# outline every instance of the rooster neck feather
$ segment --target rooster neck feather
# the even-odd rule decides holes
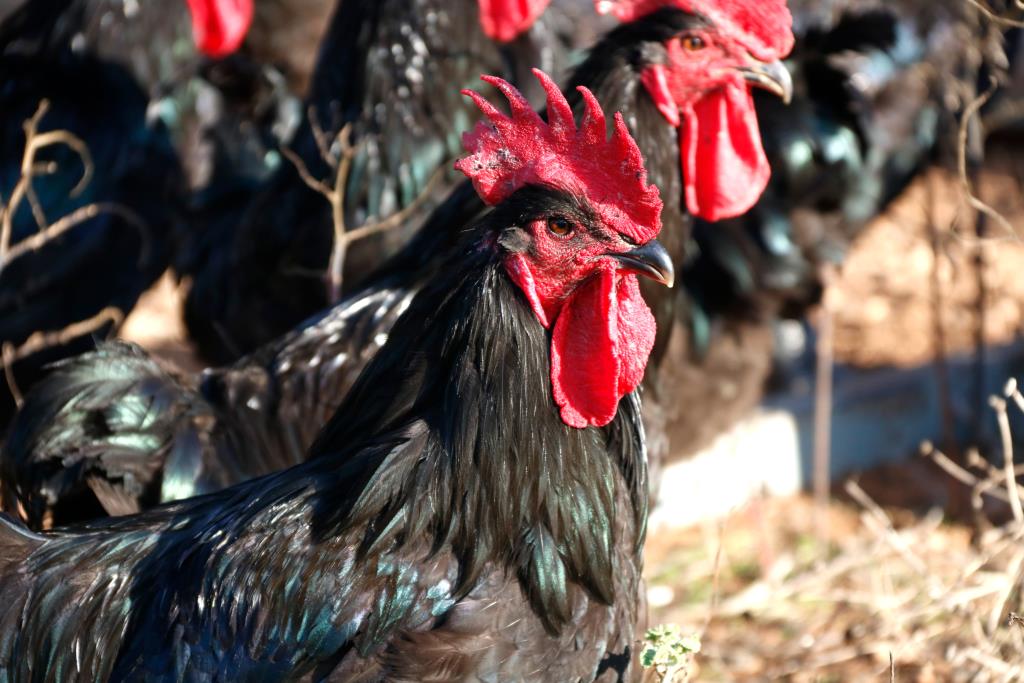
[[[427,445],[421,450],[398,450],[360,481],[360,489],[345,496],[352,504],[338,508],[324,529],[367,527],[360,552],[365,560],[432,533],[434,548],[451,547],[461,566],[455,593],[467,592],[495,557],[517,576],[535,611],[553,633],[571,617],[569,582],[580,584],[602,603],[615,600],[613,546],[631,540],[640,554],[647,503],[645,449],[637,397],[624,398],[614,421],[605,428],[574,429],[563,423],[551,398],[548,334],[508,278],[494,248],[477,247],[460,252],[448,272],[461,273],[425,289],[395,328],[388,343],[353,390],[313,450],[320,461],[341,459],[363,447],[356,436],[386,429],[417,435],[425,428]],[[617,486],[624,486],[632,505],[634,539],[615,539]]]

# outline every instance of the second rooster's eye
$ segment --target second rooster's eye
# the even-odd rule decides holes
[[[684,49],[691,52],[700,50],[704,48],[706,44],[703,38],[695,35],[686,35],[681,38],[681,44]]]
[[[548,219],[547,224],[548,230],[553,234],[560,237],[568,237],[573,231],[573,226],[570,221],[562,217],[553,217]]]

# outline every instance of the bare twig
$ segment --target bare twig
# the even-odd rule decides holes
[[[116,307],[108,306],[93,316],[85,320],[73,323],[59,330],[45,332],[41,331],[33,333],[25,342],[16,347],[9,344],[5,345],[4,360],[5,366],[9,368],[12,364],[45,349],[65,344],[79,337],[95,332],[105,325],[110,324],[117,326],[124,320],[124,313]]]
[[[954,456],[959,457],[961,452],[955,433],[955,415],[950,387],[945,321],[943,314],[944,299],[940,273],[943,255],[940,233],[935,214],[935,207],[937,203],[936,190],[936,177],[932,174],[925,174],[924,181],[926,196],[926,203],[924,210],[927,218],[926,225],[933,256],[930,279],[934,340],[935,344],[934,367],[939,395],[940,408],[943,428],[944,448],[951,449]]]
[[[827,533],[827,517],[826,510],[829,500],[831,477],[831,434],[834,351],[834,321],[832,284],[834,279],[834,273],[830,264],[822,268],[821,278],[824,290],[821,309],[818,336],[816,367],[814,421],[814,495],[818,509],[819,536],[823,538]]]
[[[984,5],[978,0],[967,0],[968,3],[974,7],[984,16],[990,21],[1004,27],[1011,28],[1024,28],[1024,21],[1001,16],[995,13],[988,7]],[[1019,10],[1021,6],[1019,0],[1015,3]]]
[[[988,89],[979,95],[967,105],[961,118],[958,136],[957,152],[958,158],[958,171],[969,205],[976,210],[998,223],[1009,239],[1017,239],[1016,232],[1010,223],[1002,214],[979,198],[968,175],[968,167],[967,156],[969,132],[972,126],[981,126],[975,117],[979,111],[997,91],[999,86],[998,82],[993,78],[990,82]]]
[[[1019,589],[1021,579],[1024,574],[1024,551],[1018,551],[1009,565],[1006,575],[1009,579],[999,598],[995,602],[991,611],[988,626],[989,633],[994,633],[1002,620],[1002,615],[1006,610],[1013,593]]]
[[[976,486],[979,482],[978,478],[962,467],[938,449],[929,441],[924,441],[921,446],[921,454],[931,459],[948,474],[958,481],[970,487]]]
[[[323,160],[333,169],[337,169],[338,165],[338,159],[331,152],[327,136],[319,121],[318,113],[315,107],[311,105],[307,113],[311,126],[312,133],[320,155]]]
[[[720,598],[720,582],[721,564],[724,542],[724,532],[725,522],[724,520],[719,523],[717,536],[718,540],[713,566],[712,575],[712,586],[707,615],[699,636],[703,638],[716,614],[718,609]]]
[[[53,174],[57,170],[54,163],[36,163],[36,155],[42,150],[53,145],[66,145],[78,155],[83,165],[83,173],[77,184],[71,191],[70,196],[78,196],[90,182],[93,172],[93,164],[88,148],[80,138],[65,130],[58,130],[39,133],[38,127],[49,107],[48,101],[43,99],[35,112],[23,125],[25,143],[20,170],[21,175],[0,215],[0,272],[13,259],[11,243],[14,217],[23,200],[28,201],[34,218],[40,231],[46,232],[48,222],[32,183],[35,177]]]
[[[884,538],[916,572],[923,575],[927,574],[927,567],[913,551],[909,544],[897,533],[889,517],[879,505],[873,501],[863,489],[855,482],[851,480],[846,483],[845,488],[848,494],[863,507],[885,533]]]
[[[1010,378],[1004,387],[1004,395],[1007,399],[1012,400],[1019,410],[1024,414],[1024,394],[1021,393],[1016,379]]]
[[[14,375],[13,365],[15,361],[14,358],[14,348],[12,344],[8,343],[4,343],[0,348],[0,360],[2,360],[6,384],[16,406],[20,409],[24,402],[23,397]]]
[[[300,177],[307,186],[311,189],[330,199],[331,192],[331,188],[326,185],[312,176],[305,163],[294,151],[287,147],[281,147],[281,153],[295,166]]]
[[[995,410],[1001,437],[1004,460],[1004,474],[1011,510],[1017,524],[1024,523],[1024,508],[1022,508],[1020,493],[1016,481],[1014,470],[1014,457],[1012,439],[1008,417],[1006,400],[993,396],[990,400],[991,407]]]
[[[321,157],[333,171],[333,184],[314,178],[303,160],[292,149],[282,148],[282,153],[296,168],[302,181],[312,190],[322,195],[330,203],[334,236],[332,251],[326,274],[329,302],[333,304],[340,300],[343,286],[344,267],[349,245],[356,241],[396,228],[406,221],[430,197],[435,184],[443,174],[443,167],[436,171],[422,191],[410,204],[383,220],[369,221],[356,229],[347,230],[345,218],[345,197],[348,180],[357,148],[351,144],[351,123],[344,126],[335,138],[334,143],[338,149],[338,155],[333,154],[326,134],[320,126],[315,109],[311,107],[308,112],[314,139]]]
[[[20,241],[9,249],[7,255],[8,263],[29,252],[36,251],[49,242],[77,226],[102,214],[115,214],[140,231],[143,243],[139,258],[141,264],[148,260],[149,254],[148,226],[142,218],[129,208],[115,203],[101,202],[83,206],[44,228],[33,236]]]

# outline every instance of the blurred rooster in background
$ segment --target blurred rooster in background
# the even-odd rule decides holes
[[[557,86],[538,72],[549,97],[547,124],[509,84],[490,78],[513,105],[509,117],[473,93],[489,120],[465,138],[470,155],[458,164],[492,209],[475,223],[398,321],[391,339],[367,368],[303,465],[214,494],[127,517],[36,536],[0,515],[0,679],[160,680],[505,681],[638,681],[635,645],[643,628],[641,577],[647,506],[644,434],[636,391],[655,338],[654,318],[639,293],[638,274],[671,286],[671,261],[657,240],[661,202],[621,117],[617,117],[609,140],[604,113],[588,91],[580,129]]]
[[[352,146],[340,215],[349,231],[398,217],[398,225],[350,244],[341,272],[332,274],[349,291],[409,240],[410,234],[458,181],[449,166],[459,151],[459,137],[479,116],[457,94],[438,85],[470,86],[481,72],[496,73],[529,88],[528,69],[535,66],[556,74],[565,71],[577,27],[566,20],[579,14],[567,2],[467,0],[345,0],[338,5],[324,37],[306,101],[307,108],[292,148],[310,177],[332,185],[343,155],[338,134],[348,126]],[[284,334],[328,305],[327,269],[334,242],[335,222],[329,202],[303,180],[295,164],[286,162],[253,197],[248,210],[193,232],[202,239],[188,249],[179,267],[193,282],[185,309],[189,330],[207,361],[228,362]]]
[[[467,183],[451,193],[407,247],[358,292],[300,330],[225,369],[209,371],[201,380],[176,380],[140,352],[116,345],[64,365],[29,398],[6,446],[0,471],[36,526],[51,511],[56,524],[79,518],[101,508],[111,513],[141,509],[156,502],[210,491],[302,460],[308,446],[417,291],[438,276],[449,252],[485,206]],[[667,199],[662,238],[676,268],[686,263],[691,211],[714,218],[742,213],[753,204],[769,179],[767,162],[761,146],[751,89],[760,86],[787,97],[788,76],[778,61],[792,45],[789,16],[782,1],[763,5],[760,23],[748,19],[756,4],[708,1],[691,13],[670,2],[635,16],[624,10],[625,23],[604,36],[574,73],[573,85],[589,87],[607,107],[622,111],[646,159],[650,177]],[[705,394],[721,377],[695,365],[688,351],[688,295],[657,288],[644,292],[660,328],[645,382],[649,398],[644,407],[655,463],[668,456],[666,408],[685,402],[690,408],[675,427],[682,437],[722,411],[723,397],[711,402],[685,398]],[[677,366],[696,368],[697,379],[684,385],[661,379]],[[712,134],[724,117],[735,128],[732,136]],[[583,100],[569,95],[578,112]],[[99,502],[82,505],[81,497]]]
[[[760,92],[754,96],[772,176],[763,197],[748,214],[723,222],[695,221],[694,256],[681,271],[681,280],[690,298],[687,335],[691,338],[697,365],[680,367],[679,382],[695,382],[706,371],[722,379],[706,389],[726,409],[707,421],[688,425],[683,455],[705,445],[759,402],[773,367],[773,324],[781,317],[799,319],[820,300],[823,265],[840,263],[853,240],[935,157],[942,142],[948,146],[956,136],[956,86],[975,77],[970,55],[960,48],[969,29],[964,3],[937,3],[906,0],[891,3],[791,2],[799,35],[787,63],[795,84],[790,106]],[[687,402],[672,408],[680,413],[691,409]],[[695,376],[689,368],[704,368]]]
[[[202,190],[207,197],[266,174],[266,150],[278,147],[274,138],[287,103],[259,68],[223,58],[242,42],[252,13],[250,0],[200,0],[142,3],[107,0],[62,0],[58,2],[24,2],[3,17],[0,26],[0,94],[2,161],[0,169],[0,201],[23,199],[9,213],[11,254],[0,256],[0,343],[8,346],[14,383],[27,390],[45,363],[89,348],[131,310],[139,295],[170,265],[189,223],[190,191]],[[64,130],[82,141],[92,163],[65,144],[51,144],[39,152],[31,184],[15,192],[24,175],[25,125],[45,99],[49,105],[35,127],[42,141],[49,131]],[[78,224],[40,247],[32,243],[46,225],[77,214]],[[0,396],[0,428],[14,407],[6,381]]]

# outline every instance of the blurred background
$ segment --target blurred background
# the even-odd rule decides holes
[[[1018,55],[1024,9],[1014,4],[968,0],[792,1],[797,46],[787,63],[795,85],[792,105],[755,96],[773,180],[759,205],[738,220],[693,226],[682,290],[688,313],[672,331],[670,381],[688,388],[666,410],[666,456],[658,461],[646,559],[651,623],[673,623],[701,638],[691,680],[887,681],[891,667],[900,681],[1024,681],[1024,523],[1013,447],[1024,434],[1024,400],[1012,380],[1024,375],[1024,58]],[[437,71],[419,64],[418,31],[429,32],[432,3],[346,0],[256,0],[251,23],[238,45],[197,48],[195,18],[180,0],[0,0],[0,345],[3,355],[0,425],[10,454],[34,439],[51,444],[38,526],[127,511],[172,498],[169,473],[151,492],[141,472],[110,474],[142,448],[158,451],[169,472],[178,436],[214,440],[243,418],[224,416],[231,405],[280,416],[298,394],[327,414],[339,400],[324,373],[284,380],[291,366],[330,364],[342,329],[319,313],[368,283],[453,187],[440,162],[455,152],[468,119],[437,96],[421,107],[415,98],[476,83],[477,64],[515,66],[525,53],[554,73],[565,73],[610,26],[586,0],[553,0],[545,28],[559,49],[521,38],[490,57],[456,39],[457,21],[436,30],[454,42]],[[53,364],[116,340],[138,344],[100,358],[87,378],[73,365],[57,384],[35,389]],[[387,338],[374,321],[361,323],[357,353]],[[89,391],[48,411],[33,406],[83,386]],[[136,477],[140,483],[132,502],[103,496]],[[261,423],[260,439],[302,442],[316,432],[281,435]],[[117,402],[94,387],[98,376],[119,392]],[[69,457],[61,448],[84,439],[93,444]],[[122,461],[95,465],[114,445]],[[57,501],[70,479],[86,483]],[[68,417],[71,432],[45,432]]]

